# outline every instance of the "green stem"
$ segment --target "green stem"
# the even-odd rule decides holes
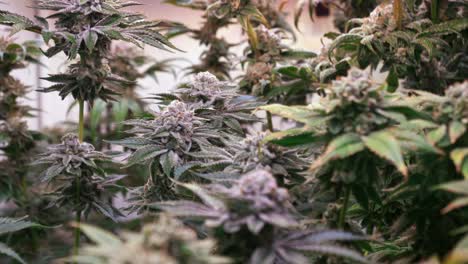
[[[271,113],[267,111],[267,122],[268,130],[270,130],[270,132],[274,132],[273,123],[272,117]]]
[[[345,224],[345,220],[349,202],[350,197],[351,193],[351,189],[350,186],[344,186],[345,189],[344,200],[342,207],[339,214],[338,224],[338,228],[344,230]]]
[[[439,0],[431,0],[431,19],[433,23],[438,23],[439,21]]]
[[[79,209],[80,205],[80,176],[76,177],[76,206],[77,204],[76,218],[75,220],[76,224],[74,246],[74,254],[75,256],[79,254],[80,238],[81,233],[79,227],[80,222],[81,224],[81,210]],[[84,100],[79,100],[79,115],[78,134],[80,142],[83,142],[84,138]]]
[[[79,122],[78,133],[80,142],[83,142],[84,138],[84,100],[79,100]]]

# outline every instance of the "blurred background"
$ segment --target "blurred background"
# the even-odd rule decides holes
[[[77,115],[74,108],[70,113],[66,113],[72,101],[72,97],[61,101],[55,92],[46,94],[34,92],[37,88],[47,87],[49,83],[39,78],[48,76],[48,74],[57,73],[65,71],[67,61],[65,55],[59,55],[51,59],[42,57],[42,66],[32,65],[23,70],[19,70],[13,73],[31,88],[31,92],[24,103],[38,109],[36,116],[28,120],[29,127],[34,130],[40,130],[65,121],[75,121]],[[145,54],[159,60],[169,58],[184,58],[176,62],[178,68],[176,77],[170,74],[158,74],[158,82],[150,78],[143,79],[140,84],[139,93],[142,97],[149,94],[169,91],[186,78],[182,69],[191,63],[197,63],[199,55],[206,47],[200,46],[198,42],[186,36],[182,36],[172,39],[173,44],[185,52],[176,52],[172,53],[148,47],[143,50]],[[164,0],[138,0],[144,5],[135,7],[132,10],[142,13],[153,20],[165,19],[183,23],[189,27],[195,27],[200,24],[203,13],[184,8],[177,7],[167,4],[163,4]],[[334,30],[332,16],[315,17],[313,24],[309,19],[302,19],[298,25],[302,32],[297,32],[297,41],[290,44],[297,48],[317,52],[322,48],[321,38],[324,33]],[[36,14],[37,10],[30,8],[32,0],[2,0],[0,8],[30,17],[43,14]],[[230,43],[238,43],[246,39],[237,26],[233,26],[220,32]],[[40,37],[31,33],[21,32],[12,37],[19,41],[36,39],[40,42]],[[286,9],[290,15],[289,20],[292,25],[292,12],[295,1],[290,1]],[[7,28],[2,28],[2,35],[8,35]],[[238,46],[236,53],[242,54],[242,46]]]

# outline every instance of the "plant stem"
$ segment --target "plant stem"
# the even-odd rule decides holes
[[[81,221],[81,210],[79,209],[80,199],[80,176],[76,177],[76,202],[77,206],[76,217],[75,221],[77,226],[76,227],[75,231],[74,250],[74,255],[76,256],[79,254],[80,238],[81,233],[79,227],[79,225]],[[80,142],[82,143],[84,139],[84,100],[79,100],[79,115],[78,134]]]
[[[84,138],[84,100],[79,100],[79,118],[78,133],[80,142],[83,142]]]
[[[438,23],[439,21],[439,0],[431,0],[431,19],[433,23]]]
[[[271,113],[267,111],[266,113],[267,115],[267,122],[268,130],[270,130],[270,132],[274,132],[272,117]]]
[[[348,208],[349,201],[351,192],[351,188],[348,186],[344,186],[345,189],[344,200],[342,207],[339,214],[338,224],[338,228],[344,230],[345,224],[346,213]]]

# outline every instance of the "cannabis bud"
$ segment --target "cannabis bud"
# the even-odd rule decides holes
[[[263,53],[272,56],[278,56],[280,53],[282,47],[281,42],[281,37],[276,29],[269,29],[264,26],[265,25],[261,25],[256,28],[256,32],[258,39],[259,46],[258,49],[262,50]]]
[[[158,131],[162,126],[166,131],[170,131],[179,135],[188,142],[193,132],[193,127],[196,120],[194,111],[190,109],[189,105],[179,101],[173,101],[161,112],[158,115],[152,122],[155,127]]]
[[[201,198],[205,203],[205,205],[200,204],[189,201],[173,201],[157,203],[155,206],[177,216],[181,216],[202,218],[206,220],[206,225],[213,227],[222,227],[225,232],[234,233],[240,231],[242,227],[246,226],[251,233],[258,234],[268,224],[273,226],[282,227],[288,227],[295,226],[297,223],[292,213],[292,206],[288,203],[289,196],[287,190],[278,186],[275,179],[269,171],[259,169],[244,175],[230,187],[217,184],[210,185],[203,187],[191,184],[183,184],[183,186],[191,190]]]
[[[367,101],[371,104],[376,104],[379,98],[372,98],[371,94],[375,89],[371,82],[369,74],[365,71],[359,70],[354,68],[349,71],[347,76],[337,81],[333,81],[333,91],[335,96],[340,99],[342,103],[348,102],[363,103]]]
[[[227,210],[220,219],[208,222],[207,224],[222,225],[225,231],[231,233],[238,232],[245,224],[252,233],[257,234],[261,231],[266,224],[282,227],[294,226],[296,223],[293,216],[288,202],[289,196],[286,189],[278,187],[275,179],[270,172],[263,170],[256,170],[242,176],[238,182],[229,189],[213,187],[218,193],[229,198],[230,200],[237,201],[239,205],[245,205],[244,210],[234,207]]]
[[[120,212],[112,206],[112,194],[108,188],[120,188],[114,183],[125,176],[120,175],[108,175],[101,169],[97,166],[96,161],[109,161],[109,158],[101,152],[97,152],[91,144],[80,142],[77,135],[73,134],[67,134],[62,139],[61,144],[51,146],[48,151],[40,155],[40,157],[34,164],[38,165],[43,164],[49,166],[42,174],[42,181],[49,183],[56,182],[56,188],[49,194],[54,198],[51,202],[51,206],[55,205],[60,207],[70,205],[74,210],[81,211],[87,216],[92,209],[116,221],[116,216],[121,216]],[[76,199],[76,189],[80,190],[80,199]]]
[[[107,158],[104,154],[97,152],[91,144],[85,143],[80,143],[77,134],[67,134],[62,139],[62,143],[60,144],[51,146],[48,151],[40,156],[41,158],[34,164],[50,164],[52,165],[45,173],[43,180],[45,181],[49,181],[62,173],[79,176],[91,173],[97,168],[94,162],[95,159],[100,160],[106,160]]]
[[[449,87],[446,92],[446,96],[448,97],[448,102],[453,105],[453,111],[455,116],[459,117],[464,124],[468,124],[468,81],[463,82],[455,84]]]
[[[260,167],[270,170],[275,176],[281,176],[285,177],[292,176],[297,176],[297,173],[304,170],[308,166],[308,162],[301,157],[294,148],[284,148],[264,141],[267,134],[266,132],[259,132],[261,133],[250,134],[243,140],[239,143],[233,142],[232,145],[235,152],[234,158],[234,162],[243,173],[248,172]]]
[[[193,101],[195,99],[195,103],[200,102],[205,102],[206,105],[214,104],[218,100],[223,100],[223,101],[231,99],[237,95],[237,88],[231,85],[227,82],[219,81],[217,77],[212,74],[208,72],[201,72],[194,76],[191,83],[189,84],[189,88],[181,88],[176,92],[181,95],[185,99]]]

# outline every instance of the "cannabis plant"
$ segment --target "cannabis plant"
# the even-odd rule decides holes
[[[146,224],[142,227],[140,232],[126,231],[119,232],[118,236],[96,227],[84,224],[80,225],[80,229],[89,237],[93,244],[84,245],[81,250],[81,255],[70,257],[66,262],[75,263],[102,264],[148,264],[152,263],[185,264],[215,264],[230,263],[229,259],[211,254],[216,242],[211,239],[198,239],[197,234],[192,230],[184,226],[181,222],[166,215],[160,215],[158,221],[150,224]]]
[[[436,96],[430,96],[428,102],[423,103],[432,113],[433,118],[437,125],[430,128],[430,131],[427,136],[429,141],[436,146],[445,150],[452,160],[456,168],[465,178],[468,177],[468,135],[467,131],[468,125],[468,82],[451,85],[446,91],[446,96],[441,98]],[[434,98],[435,102],[431,99]]]
[[[405,85],[409,88],[428,90],[435,93],[442,94],[445,87],[449,84],[462,80],[467,72],[465,65],[466,42],[462,40],[466,37],[467,21],[462,14],[446,15],[445,21],[439,23],[428,19],[429,13],[428,9],[421,8],[417,9],[413,3],[402,3],[396,11],[396,6],[400,0],[392,3],[385,3],[378,6],[368,17],[350,20],[350,24],[358,26],[352,28],[346,33],[336,37],[327,51],[331,61],[339,61],[349,56],[355,65],[364,68],[370,66],[375,69],[383,61],[382,71],[389,71],[388,79],[392,90],[398,87],[398,79],[404,79]],[[450,11],[455,6],[466,9],[466,3],[448,3]]]
[[[186,103],[192,105],[197,116],[207,120],[206,124],[211,126],[215,129],[219,129],[233,133],[244,134],[243,124],[251,123],[258,120],[251,112],[262,103],[254,99],[256,98],[244,97],[240,94],[238,87],[228,82],[218,80],[216,76],[208,72],[204,72],[196,74],[190,83],[183,85],[172,94],[159,94],[154,98],[167,103],[175,99]]]
[[[201,54],[200,60],[200,64],[194,65],[188,68],[189,73],[196,73],[208,71],[214,74],[221,79],[230,78],[230,72],[233,68],[229,63],[236,55],[228,50],[234,45],[229,43],[224,39],[217,36],[218,30],[231,24],[233,19],[237,17],[237,20],[252,41],[256,38],[254,32],[252,32],[253,23],[262,23],[267,24],[267,21],[254,2],[249,0],[235,1],[183,1],[175,0],[166,2],[175,5],[205,11],[203,24],[200,29],[191,29],[187,28],[180,30],[180,34],[189,32],[201,44],[205,45],[209,48]]]
[[[26,176],[28,170],[23,165],[31,161],[32,150],[35,145],[35,141],[38,137],[37,133],[34,133],[29,130],[24,119],[32,116],[32,108],[21,104],[19,100],[23,99],[29,90],[22,82],[11,75],[14,70],[26,68],[31,62],[36,63],[41,53],[35,42],[16,43],[8,38],[0,38],[0,49],[1,53],[0,62],[0,148],[0,158],[1,192],[4,199],[12,199],[17,203],[26,203],[28,200],[26,186],[27,181]],[[22,185],[21,189],[15,188]]]
[[[140,87],[139,81],[147,77],[151,77],[158,82],[157,73],[167,73],[175,75],[174,68],[172,64],[173,60],[169,59],[158,61],[144,55],[142,51],[127,45],[113,45],[109,57],[109,66],[112,73],[129,81],[130,82],[122,83],[121,90],[120,99],[117,101],[106,102],[100,99],[95,100],[94,104],[85,118],[85,139],[91,142],[98,150],[108,146],[102,140],[115,140],[122,137],[123,128],[122,123],[123,121],[142,116],[146,106],[146,102],[139,97],[138,90]],[[76,102],[69,107],[75,106]]]
[[[176,100],[163,108],[159,113],[155,113],[154,119],[147,120],[141,119],[127,121],[123,124],[133,127],[126,132],[135,135],[134,137],[126,138],[112,143],[131,149],[131,153],[128,157],[126,167],[138,164],[146,164],[149,168],[150,175],[145,186],[137,188],[133,191],[138,209],[150,202],[161,200],[166,200],[175,197],[173,182],[174,177],[177,179],[183,172],[187,170],[187,165],[207,167],[220,165],[218,162],[206,162],[197,158],[197,153],[205,146],[213,145],[220,137],[219,132],[206,125],[201,117],[197,116],[192,106]]]
[[[313,21],[314,16],[317,6],[321,4],[334,9],[334,24],[341,32],[345,31],[347,22],[351,19],[355,18],[359,18],[366,17],[372,12],[377,5],[384,1],[374,0],[366,0],[362,1],[350,0],[298,0],[296,6],[294,16],[295,25],[298,27],[298,24],[304,10],[307,9],[310,17]]]
[[[267,29],[264,25],[259,25],[255,30],[255,40],[250,42],[250,45],[245,54],[246,59],[241,62],[247,65],[244,77],[240,83],[241,88],[247,93],[265,98],[269,100],[279,100],[287,102],[291,100],[298,99],[294,93],[288,93],[281,89],[283,85],[277,82],[275,68],[282,64],[290,63],[294,64],[294,61],[300,60],[304,60],[317,56],[312,52],[293,50],[283,42],[284,31],[280,28]]]
[[[206,174],[196,174],[200,176],[214,181],[219,180],[223,181],[229,178],[235,179],[241,175],[261,168],[270,171],[281,185],[291,187],[301,183],[305,180],[303,176],[307,168],[308,164],[306,154],[301,149],[287,148],[264,141],[268,134],[265,132],[250,132],[245,138],[241,138],[235,135],[229,137],[225,142],[225,147],[220,148],[214,148],[204,151],[223,158],[221,159],[230,163],[224,170],[209,172]]]
[[[95,151],[93,146],[87,143],[81,143],[77,135],[73,134],[69,134],[62,137],[62,144],[50,146],[48,151],[40,155],[40,158],[33,164],[40,165],[48,165],[41,176],[41,181],[48,184],[54,183],[53,191],[47,194],[53,198],[50,206],[69,207],[79,215],[83,213],[86,217],[92,209],[114,220],[120,215],[119,211],[112,206],[112,194],[108,188],[119,189],[115,182],[122,178],[122,176],[106,176],[106,173],[98,166],[96,162],[109,161],[109,158],[102,153]]]
[[[80,54],[80,63],[72,64],[67,73],[51,76],[45,79],[57,84],[43,90],[45,91],[58,91],[63,98],[70,95],[79,100],[92,102],[95,98],[112,99],[117,94],[120,86],[128,81],[115,75],[113,75],[106,60],[112,40],[121,40],[133,43],[139,46],[143,43],[152,46],[165,49],[166,46],[174,47],[158,30],[167,27],[167,23],[145,21],[143,16],[128,12],[120,11],[120,9],[138,4],[133,1],[112,1],[108,0],[92,1],[75,1],[61,0],[52,2],[48,1],[40,1],[36,2],[36,8],[53,12],[49,18],[55,19],[55,30],[50,30],[46,19],[40,18],[38,23],[21,16],[4,11],[0,19],[0,23],[12,26],[15,30],[24,29],[41,33],[46,43],[53,38],[55,45],[46,51],[46,55],[51,56],[63,51],[71,60]]]
[[[464,151],[467,145],[466,136],[466,109],[466,88],[466,84],[456,84],[448,88],[444,97],[426,93],[422,93],[412,98],[432,117],[430,122],[420,124],[418,129],[423,129],[426,133],[427,142],[431,144],[438,149],[438,153],[423,153],[419,152],[412,155],[413,165],[414,170],[410,173],[410,180],[398,186],[389,193],[388,203],[392,204],[403,202],[405,206],[402,209],[396,221],[400,223],[398,227],[392,228],[393,235],[399,235],[410,230],[412,224],[417,228],[408,237],[419,237],[418,243],[412,244],[412,255],[427,255],[436,252],[441,256],[446,254],[456,244],[460,237],[440,230],[437,226],[444,226],[446,230],[454,231],[459,228],[461,223],[466,222],[466,213],[462,210],[450,210],[451,207],[457,208],[456,204],[461,202],[451,203],[453,196],[435,189],[440,185],[444,186],[450,182],[463,180],[463,168],[466,158]],[[444,246],[434,248],[430,242],[434,239],[444,242]],[[428,218],[428,215],[438,216]],[[433,230],[429,234],[426,230]],[[417,208],[418,214],[413,209]]]
[[[147,21],[144,16],[122,10],[127,7],[138,5],[136,1],[114,0],[86,0],[82,1],[68,0],[49,1],[40,0],[35,2],[35,8],[52,13],[46,18],[36,17],[36,21],[5,11],[0,11],[0,24],[11,26],[14,33],[24,29],[41,34],[46,44],[53,40],[54,44],[44,53],[49,57],[64,52],[70,60],[75,59],[79,54],[79,61],[70,65],[67,72],[51,76],[44,79],[56,84],[42,90],[46,92],[58,91],[60,96],[64,98],[70,95],[79,103],[79,115],[78,136],[76,140],[66,137],[68,143],[63,142],[62,147],[51,151],[57,151],[63,155],[70,147],[80,155],[84,152],[93,152],[89,146],[80,146],[84,138],[84,106],[87,101],[91,106],[96,99],[109,100],[114,100],[121,91],[122,86],[128,85],[132,82],[112,73],[109,63],[109,54],[112,40],[119,40],[131,43],[140,47],[144,44],[162,49],[175,48],[160,31],[170,28],[170,23],[159,21]],[[85,164],[86,160],[79,164],[86,166],[68,173],[65,167],[71,166],[66,159],[62,167],[54,166],[55,171],[47,170],[51,180],[64,170],[70,175],[65,175],[68,182],[57,190],[59,194],[57,202],[71,204],[77,213],[77,222],[80,222],[81,210],[88,212],[92,208],[96,208],[109,217],[113,217],[115,211],[112,206],[97,202],[100,186],[106,183],[102,176],[96,177],[97,167],[92,164]],[[79,231],[75,233],[75,251],[77,250],[80,239]],[[60,161],[52,159],[42,159],[48,164],[56,165]],[[49,27],[48,19],[54,21],[54,30]],[[90,193],[91,197],[81,198],[80,194]],[[71,200],[73,187],[75,200]]]
[[[328,254],[354,258],[356,260],[365,260],[355,252],[346,250],[341,251],[341,247],[326,243],[338,240],[353,240],[354,236],[344,233],[331,233],[297,232],[287,233],[290,228],[298,227],[299,223],[293,208],[289,201],[288,191],[278,186],[272,174],[265,170],[260,169],[248,173],[236,180],[229,186],[214,184],[206,186],[200,186],[193,184],[182,184],[198,196],[203,203],[188,201],[175,201],[161,202],[153,205],[174,215],[196,219],[202,219],[207,227],[215,229],[214,233],[220,242],[219,251],[223,254],[228,254],[238,263],[265,263],[305,263],[307,259],[301,252],[312,252],[320,254]]]
[[[378,173],[377,168],[381,166],[382,159],[387,161],[394,165],[403,176],[408,176],[408,170],[403,157],[404,149],[411,148],[437,153],[436,149],[426,142],[422,136],[400,126],[406,122],[415,119],[429,118],[405,102],[403,94],[390,94],[384,91],[384,86],[375,85],[366,71],[351,69],[347,77],[333,82],[326,96],[317,105],[289,107],[278,105],[265,106],[263,109],[304,124],[302,127],[276,133],[269,136],[267,140],[282,145],[307,144],[313,146],[319,143],[325,143],[326,149],[311,165],[311,169],[319,172],[315,177],[320,180],[337,187],[343,198],[341,213],[338,219],[338,225],[342,228],[351,192],[358,198],[363,189],[369,192],[378,193],[379,183],[386,182],[386,176]],[[367,207],[368,201],[357,200]]]

